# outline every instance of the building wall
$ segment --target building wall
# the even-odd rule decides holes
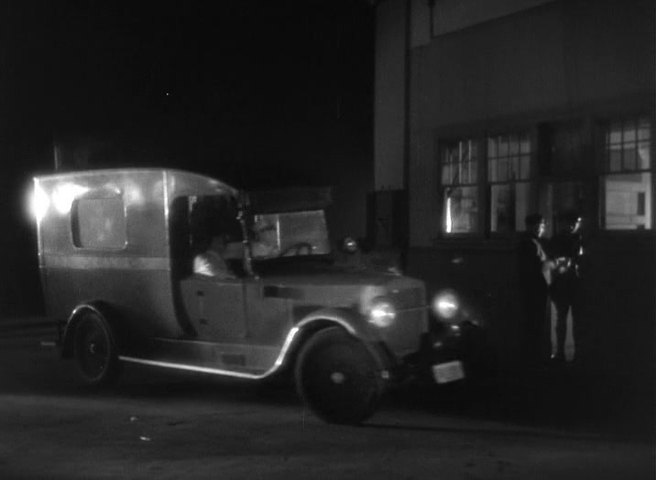
[[[411,50],[410,168],[409,177],[410,190],[418,193],[411,196],[411,246],[429,246],[438,234],[436,140],[440,136],[475,134],[506,127],[536,125],[543,122],[653,108],[654,77],[654,15],[653,2],[640,0],[632,2],[634,8],[622,8],[623,2],[607,0],[596,2],[584,0],[573,2],[553,2],[452,33],[435,37],[430,44]]]
[[[374,99],[374,152],[375,162],[374,177],[376,190],[404,189],[405,130],[406,126],[406,54],[407,30],[406,20],[407,8],[405,2],[391,2],[382,2],[377,10],[375,69]]]
[[[541,150],[534,155],[555,156],[557,148],[571,148],[557,137],[570,130],[577,131],[572,163],[561,171],[541,172],[538,208],[549,209],[555,198],[545,190],[549,182],[575,180],[581,183],[586,199],[587,280],[582,294],[585,301],[585,339],[580,339],[580,353],[585,351],[593,367],[604,371],[654,373],[654,345],[656,317],[656,238],[654,231],[604,232],[599,223],[602,205],[598,122],[638,114],[647,116],[652,122],[651,163],[654,159],[655,9],[652,0],[581,0],[537,2],[496,1],[480,9],[476,2],[453,2],[446,0],[430,7],[424,2],[411,1],[412,48],[408,51],[410,66],[408,73],[409,88],[408,177],[410,233],[407,270],[427,280],[432,287],[457,286],[476,294],[489,303],[493,324],[492,333],[506,366],[514,363],[521,346],[516,247],[519,235],[492,236],[487,225],[480,234],[458,238],[443,234],[439,155],[440,142],[446,139],[528,129]],[[426,41],[427,24],[431,39]]]
[[[654,66],[653,1],[633,0],[629,9],[624,2],[608,0],[595,1],[579,0],[567,2],[554,2],[449,34],[435,37],[430,45],[412,50],[412,128],[449,126],[475,121],[488,123],[506,116],[550,114],[555,111],[570,113],[581,109],[598,107],[597,103],[650,95],[654,86]]]
[[[441,0],[439,7],[433,9],[431,21],[434,36],[457,31],[489,21],[493,20],[543,4],[548,3],[555,0],[498,0],[491,2],[482,2],[475,0]]]

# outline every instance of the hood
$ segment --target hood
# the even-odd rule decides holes
[[[300,304],[336,307],[356,307],[363,313],[367,310],[373,299],[384,296],[394,302],[398,309],[414,308],[426,305],[424,282],[414,278],[390,274],[364,271],[350,271],[339,269],[331,268],[310,274],[309,272],[289,272],[261,277],[265,297],[289,298]]]

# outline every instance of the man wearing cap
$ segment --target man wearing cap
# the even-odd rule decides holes
[[[565,362],[565,345],[568,314],[571,310],[574,342],[576,347],[576,335],[578,328],[580,305],[580,264],[583,253],[583,248],[580,234],[582,219],[576,212],[564,212],[559,217],[561,229],[552,239],[549,245],[549,250],[556,264],[553,274],[553,281],[550,287],[550,294],[557,313],[556,334],[556,351],[552,358],[556,362]]]

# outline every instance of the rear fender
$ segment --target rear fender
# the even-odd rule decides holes
[[[109,335],[114,335],[113,331],[115,327],[111,322],[113,316],[111,313],[111,307],[99,301],[84,303],[76,306],[69,316],[65,324],[63,332],[61,354],[63,358],[71,358],[73,355],[73,341],[75,328],[85,312],[92,312],[96,314],[100,317],[113,328]]]

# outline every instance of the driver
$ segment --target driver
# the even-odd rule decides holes
[[[220,279],[227,279],[236,278],[236,276],[227,265],[225,258],[227,243],[225,234],[221,234],[212,238],[207,248],[202,252],[196,255],[193,262],[193,272],[200,275],[209,276]]]

